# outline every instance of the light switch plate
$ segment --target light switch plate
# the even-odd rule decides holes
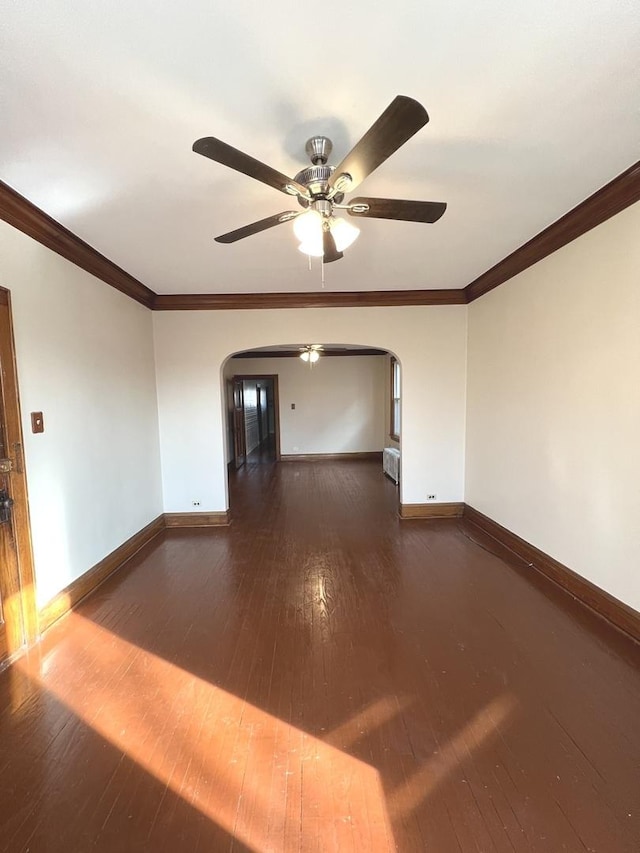
[[[44,421],[42,412],[32,412],[31,417],[32,433],[44,433]]]

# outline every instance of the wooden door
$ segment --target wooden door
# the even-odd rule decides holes
[[[37,635],[25,475],[23,468],[22,440],[9,299],[8,291],[0,289],[0,664],[26,644],[32,643]]]
[[[246,442],[245,423],[244,400],[244,389],[242,380],[239,380],[234,377],[233,384],[233,404],[234,402],[233,417],[234,449],[234,461],[236,469],[240,468],[246,461]]]

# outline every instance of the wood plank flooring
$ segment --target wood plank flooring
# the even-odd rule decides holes
[[[248,466],[232,476],[231,528],[166,532],[50,632],[35,653],[0,675],[0,851],[94,851],[266,851],[487,853],[498,851],[637,853],[640,849],[640,648],[459,520],[399,521],[396,489],[373,462],[340,462]]]

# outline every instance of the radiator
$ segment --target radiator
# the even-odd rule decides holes
[[[397,485],[399,481],[400,459],[400,453],[399,449],[392,447],[385,447],[383,451],[383,470]]]

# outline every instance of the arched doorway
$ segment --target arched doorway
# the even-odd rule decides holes
[[[385,468],[398,487],[400,439],[399,361],[389,350],[355,344],[317,344],[285,344],[240,351],[229,356],[222,368],[224,393],[226,457],[229,476],[240,469],[245,473],[255,464],[298,461],[359,460],[375,461],[383,472],[383,450],[393,448],[398,462],[393,469]],[[265,401],[267,409],[272,405],[273,413],[265,417]],[[317,355],[310,356],[312,345]]]

